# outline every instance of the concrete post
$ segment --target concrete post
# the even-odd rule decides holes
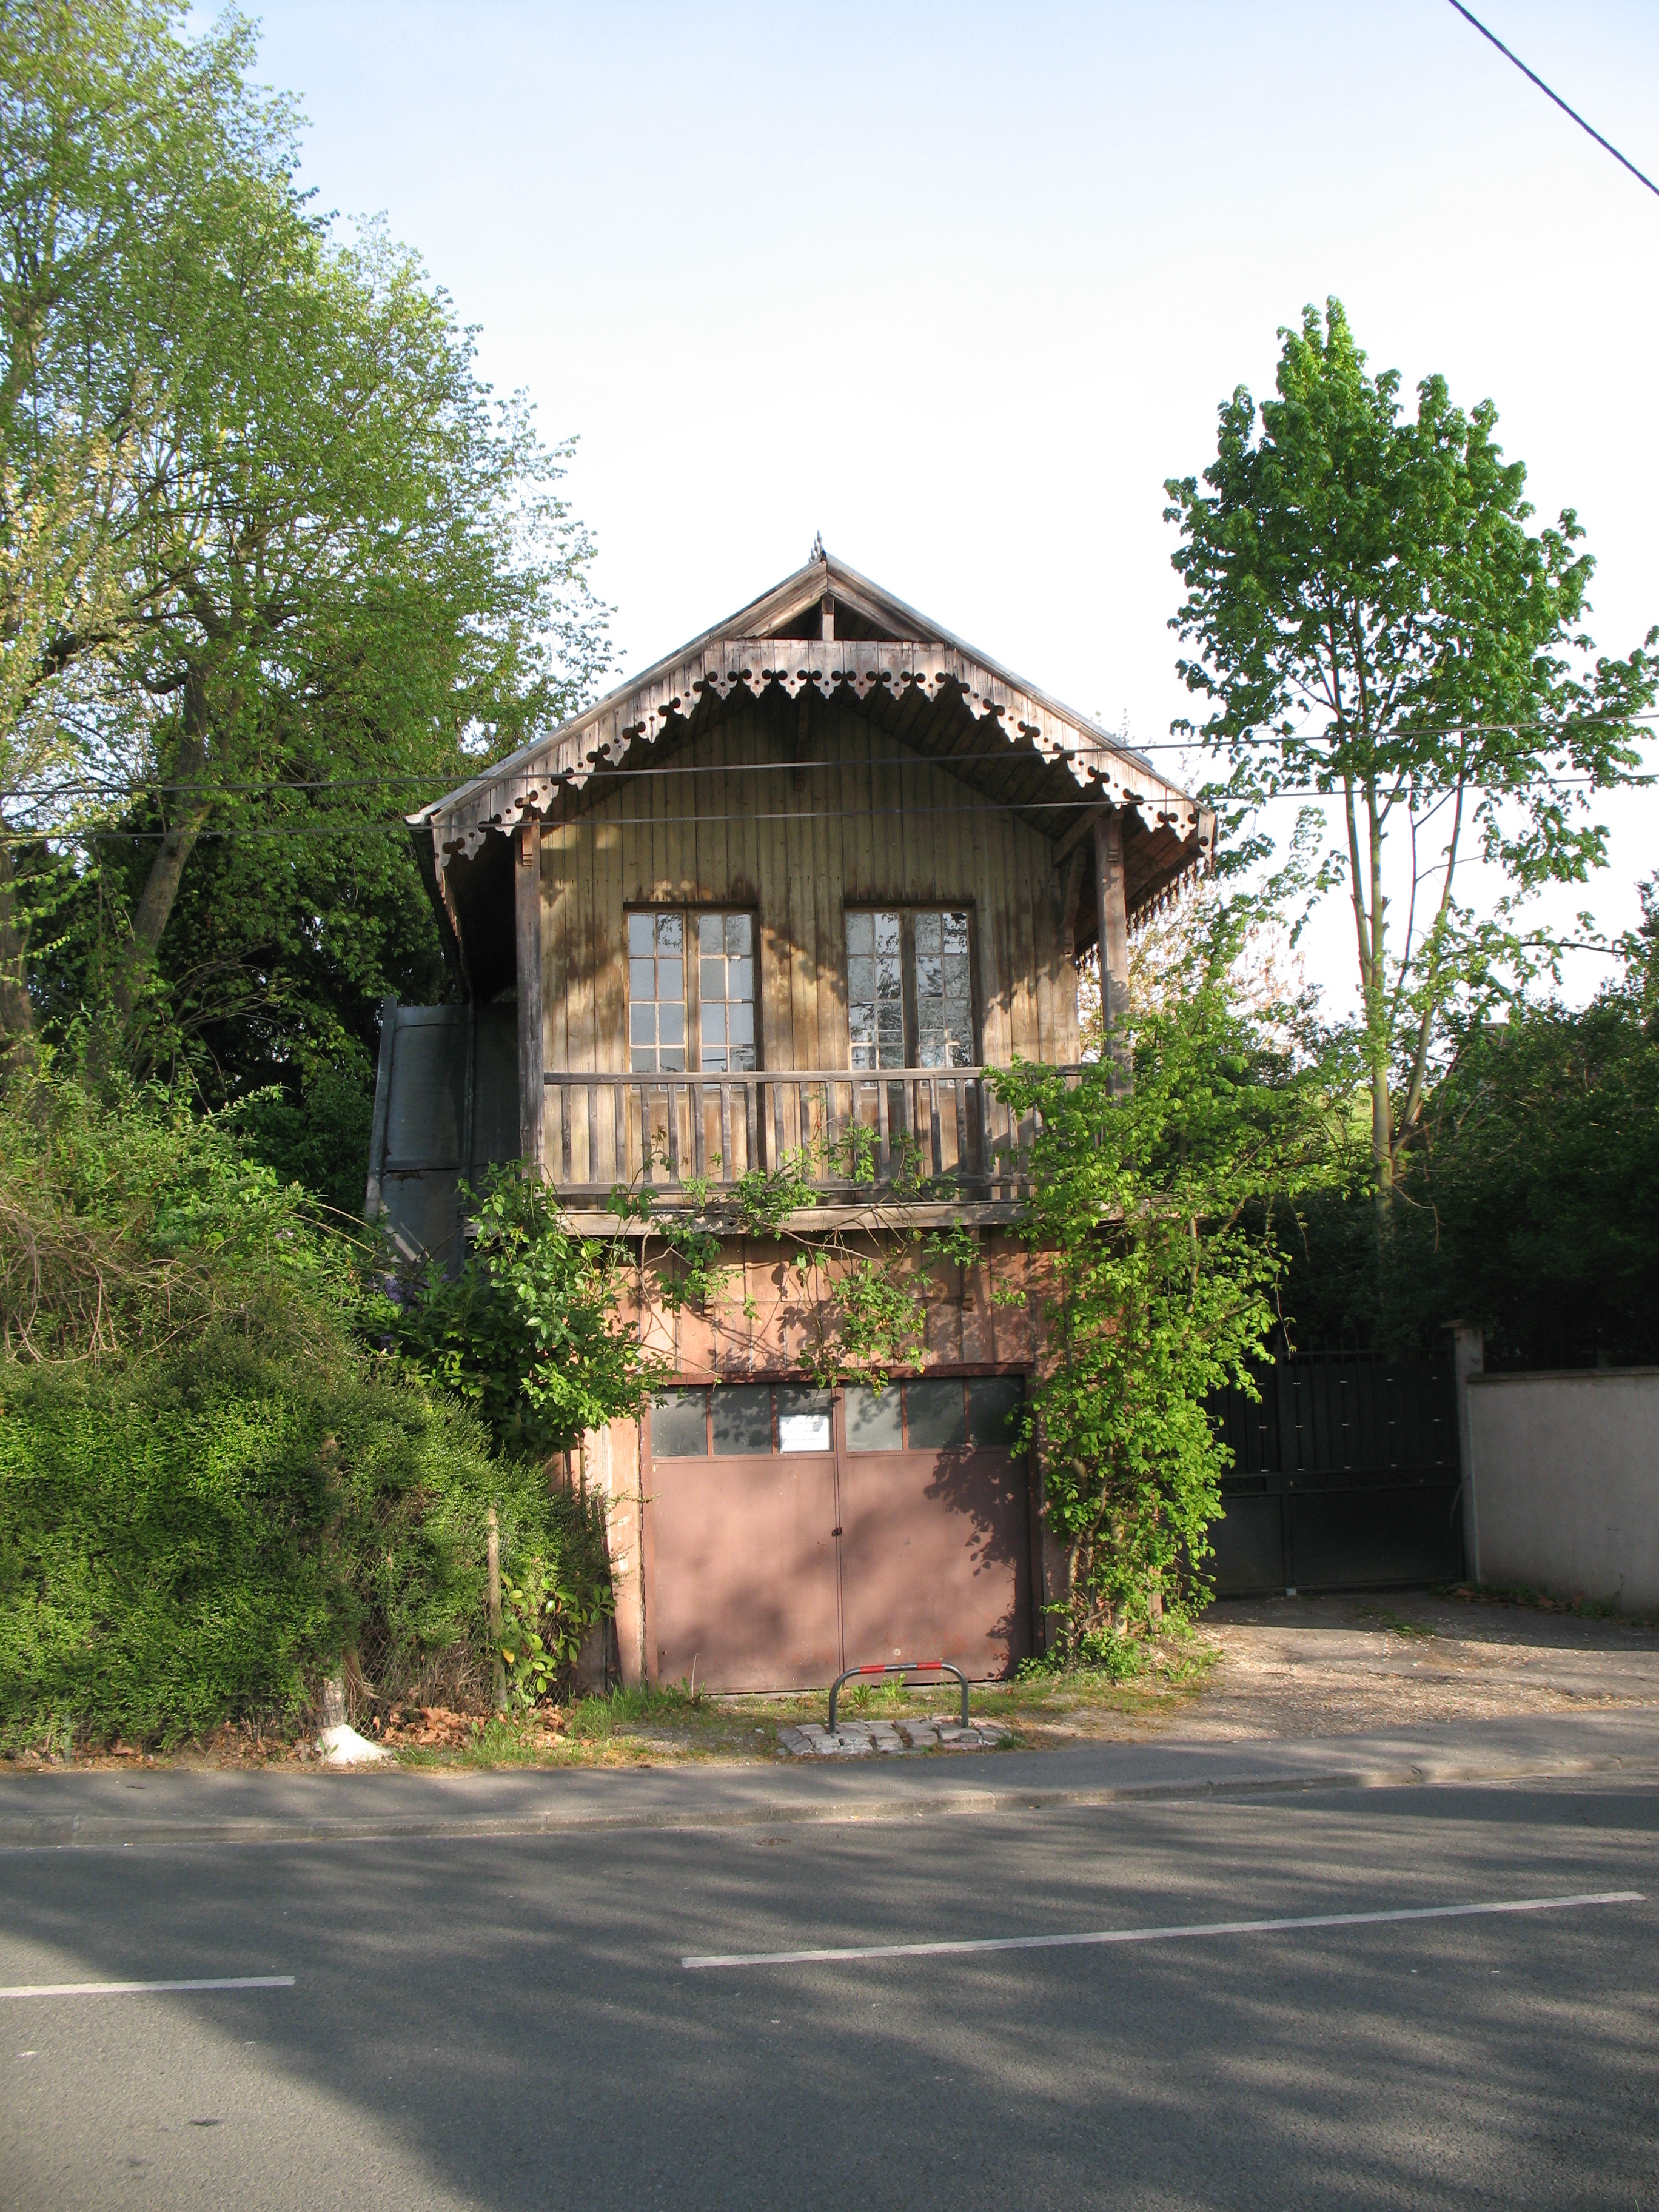
[[[1453,1335],[1454,1376],[1456,1397],[1466,1574],[1478,1584],[1481,1580],[1478,1504],[1468,1390],[1468,1377],[1484,1371],[1484,1337],[1480,1328],[1455,1322],[1449,1325]]]

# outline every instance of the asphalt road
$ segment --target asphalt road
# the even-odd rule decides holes
[[[1350,1791],[1276,1799],[1061,1808],[849,1825],[229,1847],[204,1844],[0,1853],[0,1984],[293,1975],[289,1988],[0,1998],[0,2203],[29,2212],[114,2208],[903,2208],[1605,2206],[1659,2212],[1659,1788],[1614,1777],[1605,1783]],[[1092,1944],[686,1969],[685,1956],[1047,1936],[1522,1901],[1627,1890],[1648,1902]]]

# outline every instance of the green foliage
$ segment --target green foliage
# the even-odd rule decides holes
[[[411,804],[563,717],[606,662],[605,613],[586,590],[592,544],[558,494],[569,450],[544,445],[522,395],[498,400],[477,376],[474,339],[416,259],[374,227],[346,240],[295,185],[297,121],[290,102],[256,88],[253,27],[232,13],[198,36],[173,0],[16,6],[0,21],[0,578],[4,635],[31,662],[4,696],[47,687],[52,739],[13,758],[0,700],[0,745],[12,826],[102,832],[73,900],[54,879],[33,886],[65,913],[54,933],[0,869],[0,1020],[16,1031],[37,1004],[58,1035],[85,1008],[115,1004],[139,1069],[199,1068],[214,1103],[279,1082],[294,1105],[316,1067],[368,1043],[380,991],[435,972],[436,946],[398,817]],[[11,987],[30,931],[29,994]]]
[[[1373,1270],[1364,1211],[1333,1197],[1307,1208],[1305,1243],[1291,1241],[1286,1298],[1304,1342],[1439,1347],[1453,1318],[1482,1326],[1492,1364],[1540,1368],[1659,1360],[1659,1028],[1650,989],[1659,916],[1650,889],[1647,927],[1630,942],[1626,975],[1583,1010],[1551,1003],[1513,1008],[1506,1023],[1472,1023],[1459,1028],[1449,1067],[1428,1093],[1420,1133],[1402,1168],[1396,1219],[1381,1274]]]
[[[0,1356],[33,1361],[133,1358],[191,1341],[215,1324],[274,1306],[319,1344],[343,1328],[357,1297],[352,1254],[343,1242],[322,1236],[300,1193],[282,1188],[270,1169],[251,1160],[224,1118],[193,1117],[179,1096],[112,1075],[95,1088],[49,1066],[16,1079],[0,1096]]]
[[[637,1418],[663,1370],[646,1357],[622,1312],[628,1288],[626,1267],[615,1245],[570,1237],[561,1226],[557,1196],[540,1182],[507,1170],[494,1171],[473,1211],[473,1234],[465,1263],[453,1278],[435,1265],[410,1285],[386,1318],[392,1337],[404,1353],[475,1407],[501,1451],[525,1451],[538,1457],[574,1446],[585,1431],[620,1418]]]
[[[970,1267],[979,1256],[977,1234],[958,1224],[943,1231],[921,1231],[906,1216],[917,1200],[946,1200],[956,1188],[951,1179],[925,1174],[921,1148],[908,1133],[896,1133],[890,1141],[889,1173],[878,1194],[878,1133],[856,1125],[783,1157],[775,1169],[751,1170],[726,1186],[708,1176],[680,1177],[678,1213],[659,1215],[650,1188],[615,1188],[609,1206],[618,1220],[647,1225],[639,1262],[643,1273],[653,1236],[676,1263],[657,1283],[655,1295],[672,1311],[696,1304],[712,1310],[728,1295],[731,1273],[722,1257],[728,1239],[769,1238],[781,1244],[811,1331],[802,1359],[822,1388],[855,1380],[883,1387],[890,1370],[920,1367],[925,1348],[927,1275],[933,1266]],[[792,1228],[790,1216],[818,1208],[824,1182],[837,1179],[867,1194],[871,1223],[881,1231]]]
[[[363,1058],[355,1054],[339,1060],[315,1062],[302,1079],[297,1101],[276,1088],[257,1094],[234,1115],[253,1156],[270,1169],[282,1184],[298,1184],[335,1213],[360,1218],[364,1199],[374,1103],[374,1077]]]
[[[345,1652],[357,1653],[377,1685],[396,1690],[435,1652],[484,1643],[485,1514],[496,1504],[507,1558],[546,1552],[557,1532],[538,1471],[490,1459],[483,1434],[465,1411],[398,1367],[337,1341],[321,1361],[306,1330],[285,1334],[282,1310],[266,1309],[242,1333],[220,1322],[191,1347],[131,1366],[0,1364],[0,1740],[15,1746],[64,1715],[80,1735],[178,1738],[252,1711],[292,1720]]]
[[[1173,560],[1188,593],[1172,625],[1198,652],[1179,665],[1189,689],[1214,702],[1202,733],[1231,763],[1230,796],[1249,805],[1309,788],[1340,796],[1344,829],[1311,884],[1313,896],[1339,888],[1353,904],[1375,1180],[1385,1200],[1419,1116],[1449,1011],[1482,1005],[1553,957],[1549,941],[1514,924],[1512,899],[1481,922],[1455,896],[1458,864],[1469,849],[1507,873],[1519,897],[1545,883],[1580,881],[1605,858],[1606,827],[1592,817],[1596,794],[1636,779],[1639,716],[1654,702],[1659,665],[1650,650],[1599,659],[1580,629],[1593,565],[1573,512],[1532,535],[1523,465],[1503,460],[1490,401],[1466,414],[1451,404],[1443,378],[1423,380],[1414,416],[1401,416],[1397,372],[1370,374],[1338,301],[1284,336],[1275,398],[1257,407],[1242,386],[1221,409],[1218,456],[1203,477],[1166,485],[1184,541]],[[1404,930],[1390,939],[1387,872]]]
[[[1042,1117],[1032,1154],[1034,1195],[1024,1233],[1052,1268],[1044,1362],[1031,1401],[1045,1451],[1045,1514],[1070,1548],[1072,1572],[1061,1643],[1068,1661],[1112,1650],[1111,1632],[1170,1605],[1202,1600],[1207,1528],[1218,1513],[1224,1457],[1206,1403],[1225,1383],[1255,1390],[1252,1370],[1277,1320],[1275,1295],[1285,1263],[1273,1229],[1273,1206],[1294,1201],[1330,1171],[1331,1106],[1316,1074],[1266,1046],[1260,1028],[1237,1011],[1229,975],[1246,922],[1241,909],[1221,908],[1194,948],[1183,984],[1139,1014],[1132,1036],[1133,1090],[1120,1089],[1116,1066],[1086,1066],[1079,1079],[1024,1065],[993,1080],[1015,1113]]]
[[[116,1082],[100,1093],[48,1066],[0,1093],[0,1741],[14,1745],[49,1733],[174,1738],[250,1712],[292,1717],[346,1654],[392,1694],[445,1657],[464,1674],[486,1655],[486,1520],[495,1506],[508,1574],[544,1560],[590,1613],[603,1604],[604,1562],[587,1516],[550,1493],[538,1467],[496,1455],[471,1413],[395,1358],[364,1350],[355,1328],[365,1315],[352,1248],[320,1228],[301,1194],[249,1158],[226,1121],[192,1118],[172,1096]]]
[[[545,1557],[539,1551],[525,1560],[516,1577],[502,1577],[503,1635],[501,1647],[509,1695],[515,1706],[528,1707],[547,1698],[576,1663],[588,1629],[615,1613],[605,1545],[605,1522],[602,1503],[568,1491],[553,1492],[547,1525],[557,1540]]]

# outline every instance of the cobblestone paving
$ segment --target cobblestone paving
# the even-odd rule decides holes
[[[960,1751],[990,1748],[1006,1739],[1012,1731],[1000,1723],[981,1720],[965,1729],[955,1722],[907,1718],[896,1720],[842,1721],[834,1736],[822,1725],[810,1723],[781,1729],[777,1738],[781,1750],[793,1756],[852,1758],[875,1754],[908,1755],[938,1747]]]

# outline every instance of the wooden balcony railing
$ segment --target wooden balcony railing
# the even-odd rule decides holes
[[[603,1075],[548,1073],[543,1153],[547,1172],[563,1197],[578,1200],[605,1197],[618,1186],[647,1188],[671,1206],[688,1177],[705,1179],[714,1196],[751,1172],[789,1165],[820,1203],[889,1202],[955,1194],[977,1200],[1017,1200],[1028,1195],[1032,1119],[1018,1121],[990,1090],[984,1068],[900,1069]]]

